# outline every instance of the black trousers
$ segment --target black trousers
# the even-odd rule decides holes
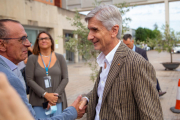
[[[156,88],[158,91],[158,93],[160,89],[161,90],[159,83],[157,78],[156,77],[157,81],[157,85]]]

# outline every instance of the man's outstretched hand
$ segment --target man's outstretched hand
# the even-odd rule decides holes
[[[71,106],[75,107],[76,110],[78,114],[77,118],[80,119],[78,118],[82,118],[85,113],[86,107],[88,106],[83,106],[83,108],[81,109],[79,109],[80,104],[81,106],[81,101],[82,97],[80,94],[74,102],[73,102]]]

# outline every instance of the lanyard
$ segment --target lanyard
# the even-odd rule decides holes
[[[46,72],[47,77],[48,75],[48,69],[51,62],[51,58],[52,54],[51,52],[50,59],[49,63],[47,68],[43,60],[41,53],[40,53],[42,61],[44,65]]]

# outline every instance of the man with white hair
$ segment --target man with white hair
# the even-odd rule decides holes
[[[83,98],[80,106],[80,110],[85,104],[88,104],[87,109],[87,120],[163,120],[163,115],[161,106],[156,88],[156,78],[155,71],[152,65],[147,61],[143,57],[129,49],[124,43],[120,41],[122,28],[122,18],[118,8],[113,5],[102,5],[104,6],[99,6],[93,9],[85,18],[88,23],[88,28],[89,30],[88,39],[94,44],[94,49],[102,51],[101,52],[97,59],[100,69],[98,76],[93,89],[87,96]]]

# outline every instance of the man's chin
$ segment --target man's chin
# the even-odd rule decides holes
[[[25,55],[22,57],[22,61],[24,61],[28,56],[29,55]]]
[[[100,50],[99,47],[95,46],[94,47],[95,50]]]

